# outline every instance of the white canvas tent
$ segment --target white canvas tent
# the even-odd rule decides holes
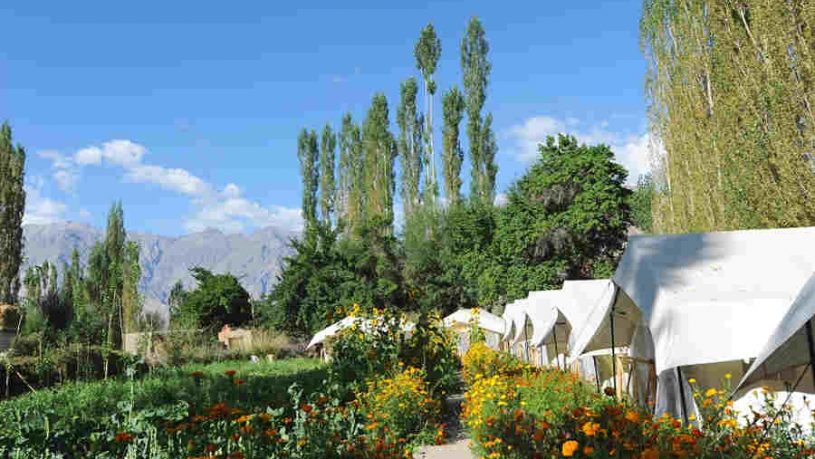
[[[815,268],[815,251],[804,249],[815,246],[815,227],[686,234],[662,236],[632,236],[613,279],[618,288],[609,307],[598,307],[590,316],[586,331],[581,332],[573,349],[574,355],[597,348],[610,347],[612,329],[616,346],[631,345],[631,352],[647,358],[653,356],[660,383],[657,399],[657,412],[668,411],[677,414],[675,394],[683,395],[685,386],[675,382],[691,375],[701,382],[716,380],[739,367],[739,362],[756,356],[796,297]],[[741,371],[732,375],[740,377]]]
[[[504,332],[504,338],[514,345],[523,337],[527,316],[525,311],[527,299],[520,299],[506,305],[502,317],[505,321],[506,325]]]
[[[524,310],[532,326],[533,333],[528,340],[529,347],[538,348],[540,365],[548,364],[554,360],[557,365],[561,367],[565,366],[565,360],[558,356],[565,355],[566,347],[565,339],[568,333],[566,320],[558,306],[564,302],[561,295],[561,290],[533,291],[528,297]],[[561,332],[559,337],[557,331]]]
[[[483,329],[489,332],[498,334],[503,336],[506,326],[505,319],[482,309],[478,313],[478,326]],[[473,316],[472,309],[460,309],[444,318],[443,322],[446,327],[453,328],[468,327]]]
[[[349,327],[353,324],[361,321],[361,319],[357,317],[351,317],[349,316],[335,323],[316,333],[305,349],[309,349],[319,344],[321,344],[328,338],[337,334],[341,330]]]
[[[811,365],[815,359],[815,329],[812,322],[815,318],[815,271],[761,351],[746,373],[737,388],[737,393],[742,393],[753,387],[761,385],[780,391],[794,387],[797,391],[815,393],[815,374],[813,374]]]

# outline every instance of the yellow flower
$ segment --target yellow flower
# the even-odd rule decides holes
[[[598,423],[590,422],[586,422],[582,427],[581,429],[585,435],[590,437],[595,436],[600,428],[600,426]]]
[[[719,392],[715,389],[713,388],[709,388],[705,393],[705,397],[710,398],[716,395]]]
[[[697,382],[695,378],[689,378],[688,381],[689,384],[695,384]]]
[[[572,457],[579,447],[579,443],[573,440],[569,440],[562,444],[562,453],[564,457]]]

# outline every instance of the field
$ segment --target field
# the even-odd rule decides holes
[[[8,454],[16,450],[46,451],[81,455],[114,442],[117,432],[146,430],[163,421],[184,419],[191,413],[217,403],[225,403],[232,407],[248,411],[279,406],[288,401],[287,388],[296,381],[307,393],[316,389],[326,376],[326,369],[319,361],[308,359],[291,359],[271,362],[228,361],[205,365],[197,364],[156,371],[144,378],[127,377],[89,383],[72,383],[30,394],[0,403],[0,417],[5,420],[0,427],[0,454]]]

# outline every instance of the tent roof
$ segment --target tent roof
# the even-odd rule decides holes
[[[602,326],[604,319],[608,317],[608,312],[614,299],[615,285],[608,279],[597,279],[595,280],[565,281],[563,286],[564,298],[569,299],[563,305],[564,314],[572,326],[572,330],[569,336],[569,351],[572,359],[587,350],[596,350],[610,347],[610,344],[605,346],[590,346],[592,338]]]
[[[350,326],[354,323],[361,320],[359,317],[351,317],[349,316],[335,323],[316,333],[305,349],[310,348],[325,341],[328,337],[336,335],[341,330]]]
[[[526,314],[523,309],[522,300],[517,300],[506,305],[502,317],[505,321],[504,339],[513,339],[513,343],[517,341],[513,335],[518,333],[524,326],[526,318]]]
[[[815,228],[792,228],[655,236],[631,236],[613,280],[625,295],[617,295],[617,304],[628,298],[639,310],[653,337],[656,369],[658,373],[669,368],[751,358],[756,356],[815,269],[815,251],[806,249],[815,246]],[[627,345],[631,334],[617,337],[618,345]]]
[[[368,331],[371,327],[376,326],[376,320],[372,320],[348,316],[341,320],[316,333],[305,349],[308,349],[315,345],[322,343],[328,338],[335,335],[345,328],[347,328],[356,323],[363,331]],[[400,321],[400,328],[405,332],[410,332],[415,328],[415,324],[409,321]]]
[[[479,327],[491,332],[504,335],[506,324],[503,318],[482,309],[478,313]],[[444,324],[449,327],[454,324],[469,324],[472,317],[472,309],[459,309],[443,319]]]
[[[537,347],[543,344],[544,340],[549,336],[559,317],[561,317],[558,307],[563,301],[561,290],[549,290],[547,291],[541,291],[531,292],[525,306],[525,311],[528,316],[533,327],[533,334],[530,340],[530,345]]]
[[[784,381],[794,384],[802,373],[805,366],[810,363],[806,329],[809,320],[815,317],[815,273],[813,273],[793,304],[777,326],[738,386],[737,391],[746,390],[755,385]],[[796,390],[810,392],[815,391],[811,377],[801,378],[801,383]]]

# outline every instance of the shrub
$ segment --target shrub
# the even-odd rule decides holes
[[[518,359],[506,353],[501,352],[497,352],[490,348],[483,342],[476,342],[470,346],[468,350],[462,358],[462,372],[464,380],[468,385],[474,384],[478,379],[495,375],[510,376],[521,374],[524,370],[530,367]]]

